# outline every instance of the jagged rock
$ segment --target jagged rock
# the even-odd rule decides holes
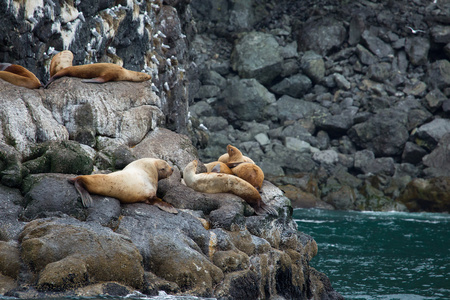
[[[438,145],[431,153],[423,157],[423,162],[425,166],[434,170],[435,174],[441,176],[450,176],[450,160],[448,156],[448,151],[450,144],[450,134],[446,132],[439,141]],[[430,175],[430,170],[424,170]]]
[[[329,193],[323,200],[330,204],[337,209],[344,210],[351,210],[355,208],[355,206],[356,196],[354,191],[351,187],[347,186],[342,186],[339,190]]]
[[[445,60],[439,60],[430,64],[428,67],[427,76],[427,83],[434,88],[437,88],[442,90],[450,86],[450,61],[443,59]]]
[[[321,55],[327,55],[330,50],[337,48],[343,43],[346,37],[346,32],[345,28],[341,22],[333,18],[327,17],[317,19],[313,19],[303,24],[302,28],[299,32],[298,41],[299,50],[303,51],[312,50]]]
[[[28,169],[22,166],[22,161],[23,157],[14,147],[7,144],[0,140],[0,171],[1,183],[7,186],[12,187],[20,187],[22,182],[22,178],[28,174]]]
[[[7,276],[13,279],[13,280],[17,280],[20,272],[20,252],[18,246],[15,242],[8,242],[0,241],[0,274]]]
[[[450,42],[450,26],[436,25],[437,26],[433,26],[430,30],[431,36],[434,42],[437,43],[441,43],[446,44]]]
[[[370,51],[378,57],[381,58],[389,57],[394,55],[394,51],[390,45],[386,43],[378,37],[372,34],[369,30],[365,30],[362,34],[361,36],[363,41]]]
[[[275,96],[271,93],[255,79],[241,79],[239,80],[232,80],[221,96],[226,107],[222,113],[226,118],[233,121],[237,120],[244,121],[261,121],[265,119],[264,108],[269,105],[275,102]]]
[[[401,154],[404,146],[409,136],[406,126],[406,114],[400,112],[385,110],[373,116],[366,122],[354,125],[349,131],[348,134],[353,142],[360,147],[372,150],[376,156],[389,156]]]
[[[130,240],[121,235],[115,233],[111,230],[94,223],[86,223],[70,218],[56,218],[54,219],[41,219],[29,222],[21,234],[20,241],[22,258],[32,271],[38,275],[38,288],[45,289],[65,290],[72,287],[100,281],[115,281],[137,288],[142,288],[144,272],[142,265],[142,257],[137,249]],[[76,279],[71,284],[71,278]]]
[[[450,211],[450,193],[449,189],[450,185],[450,177],[435,177],[437,178],[427,179],[416,178],[409,182],[402,194],[398,197],[398,201],[402,202],[407,207],[409,211],[422,211],[437,212]]]
[[[416,164],[422,162],[422,158],[427,154],[426,150],[414,143],[408,142],[405,145],[402,155],[402,160],[407,163]]]
[[[361,62],[362,63],[366,65],[371,65],[377,62],[377,58],[366,48],[363,46],[359,44],[356,47],[356,53],[358,56]]]
[[[430,47],[430,43],[428,39],[421,37],[414,37],[406,39],[405,47],[405,51],[408,56],[409,60],[412,64],[416,66],[425,64],[427,62],[428,58],[428,54]]]
[[[371,64],[368,69],[368,77],[373,80],[379,82],[383,82],[388,79],[391,75],[391,65],[388,63],[377,63],[375,64]]]
[[[277,110],[279,119],[283,122],[287,120],[296,120],[306,118],[312,118],[315,116],[321,116],[326,113],[326,109],[319,105],[314,103],[284,95],[274,104]]]
[[[197,157],[197,151],[193,146],[191,142],[187,136],[173,132],[164,128],[156,128],[156,129],[148,133],[140,143],[131,149],[132,153],[138,158],[136,159],[148,157],[159,158],[168,161],[175,165],[181,170],[190,162]]]
[[[19,216],[23,209],[23,198],[20,191],[1,185],[0,186],[0,240],[5,241],[15,240],[17,239],[25,224],[25,223],[19,220]]]
[[[63,174],[38,174],[36,175],[31,175],[26,179],[25,186],[30,187],[25,196],[25,200],[27,204],[22,214],[22,218],[28,221],[44,217],[69,215],[84,221],[87,216],[87,212],[82,206],[81,202],[77,201],[79,196],[73,185],[68,182],[67,179],[74,176],[70,176]]]
[[[232,68],[243,78],[254,78],[263,84],[269,84],[280,72],[283,59],[280,53],[279,45],[273,36],[269,34],[260,32],[249,32],[251,33],[244,34],[235,45],[231,58]]]
[[[446,133],[450,131],[450,120],[446,119],[437,118],[430,122],[419,127],[416,131],[417,137],[423,140],[427,143],[432,145],[436,145],[439,141]]]
[[[427,100],[426,104],[430,111],[434,112],[441,107],[443,103],[447,100],[447,98],[439,89],[435,89],[431,91],[425,96],[426,102]]]
[[[308,92],[312,85],[311,80],[306,76],[301,74],[298,74],[285,78],[280,82],[272,86],[271,89],[274,93],[281,95],[288,95],[295,98],[301,98],[304,94]]]
[[[365,26],[364,17],[360,15],[353,15],[351,21],[350,21],[348,41],[350,45],[354,46],[358,44],[360,42],[361,36],[365,29]]]
[[[319,55],[312,51],[308,51],[302,56],[301,61],[301,67],[304,73],[316,83],[320,82],[324,77],[325,75],[325,64],[323,58]]]
[[[23,166],[27,168],[31,174],[44,173],[55,173],[78,174],[88,174],[92,172],[93,168],[93,155],[89,148],[81,145],[73,141],[64,141],[56,142],[51,141],[39,144],[31,149],[30,155],[26,157],[27,161],[23,162]]]

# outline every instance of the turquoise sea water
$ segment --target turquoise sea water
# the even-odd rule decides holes
[[[333,288],[339,292],[347,299],[409,299],[413,300],[424,299],[450,299],[450,214],[383,212],[363,212],[329,211],[312,209],[295,209],[294,216],[299,230],[312,236],[318,244],[318,255],[309,263],[314,267],[328,276],[332,283]]]

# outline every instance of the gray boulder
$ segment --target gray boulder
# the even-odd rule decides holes
[[[417,137],[425,141],[429,146],[427,147],[431,147],[437,144],[444,135],[450,131],[450,120],[440,118],[436,118],[436,119],[417,128],[416,133]]]
[[[450,176],[450,159],[448,156],[448,150],[450,146],[450,133],[445,133],[439,141],[439,142],[436,148],[429,154],[423,157],[423,161],[424,165],[431,169],[425,170],[428,175],[441,176]]]
[[[450,61],[443,59],[445,60],[439,60],[432,63],[428,66],[427,75],[427,82],[431,87],[440,89],[442,90],[450,86]]]
[[[116,281],[137,288],[141,288],[143,284],[144,270],[142,266],[142,257],[137,249],[129,239],[97,224],[81,222],[72,218],[58,219],[42,219],[29,222],[20,236],[21,254],[24,262],[37,277],[37,285],[38,289],[64,290],[100,281]]]
[[[321,55],[327,55],[330,50],[334,49],[338,49],[345,40],[346,36],[346,30],[343,24],[339,21],[330,17],[323,17],[325,18],[313,19],[305,23],[299,31],[298,42],[299,50],[303,51],[312,50]]]
[[[237,42],[231,56],[231,67],[243,78],[254,78],[263,84],[269,84],[281,71],[281,65],[283,61],[278,43],[272,35],[260,32],[251,32],[243,35]]]
[[[423,37],[411,37],[406,40],[405,47],[406,54],[408,55],[409,60],[412,64],[416,66],[425,64],[428,60],[428,53],[430,49],[430,43],[428,39]]]
[[[327,109],[315,103],[299,99],[284,95],[274,104],[272,104],[276,107],[278,117],[282,123],[285,121],[290,120],[307,119],[325,115],[327,113]]]
[[[300,98],[310,90],[312,86],[311,80],[306,76],[302,74],[297,74],[292,76],[285,78],[280,82],[274,85],[270,88],[273,92],[279,95],[288,95],[295,98]]]
[[[365,30],[361,35],[363,43],[365,44],[370,51],[378,57],[381,58],[385,58],[394,55],[394,51],[391,46],[387,43],[386,43],[381,39],[373,34],[368,30]]]
[[[25,222],[19,220],[19,217],[23,210],[23,198],[19,190],[0,185],[0,240],[3,241],[17,240],[20,233],[25,225]]]
[[[325,63],[322,57],[316,53],[312,51],[308,51],[306,52],[305,52],[301,59],[301,67],[304,73],[316,83],[318,83],[324,78],[325,74]]]
[[[407,115],[405,113],[391,110],[385,110],[371,117],[368,121],[354,125],[353,127],[349,129],[348,135],[353,142],[359,147],[368,149],[374,152],[376,156],[392,156],[399,155],[402,153],[404,145],[408,139],[409,134],[406,128]]]
[[[234,79],[230,81],[228,86],[224,91],[221,97],[227,108],[222,114],[229,120],[235,121],[237,120],[244,121],[263,121],[265,117],[264,111],[267,106],[275,102],[275,96],[271,93],[255,79],[240,79],[238,80]]]

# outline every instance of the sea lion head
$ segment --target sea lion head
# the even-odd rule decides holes
[[[157,170],[158,170],[158,180],[162,179],[167,178],[172,175],[173,171],[173,169],[166,161],[162,160],[156,160],[155,162]]]
[[[240,150],[235,147],[231,145],[227,145],[227,151],[229,158],[228,162],[234,162],[242,159],[242,154]]]
[[[149,74],[142,72],[135,72],[134,74],[136,78],[135,79],[134,81],[140,82],[147,81],[153,78],[152,77],[150,74]]]

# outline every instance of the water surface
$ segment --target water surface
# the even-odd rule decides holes
[[[299,230],[311,235],[317,242],[319,250],[318,255],[311,261],[311,265],[328,276],[332,283],[333,288],[339,292],[347,299],[450,299],[450,215],[446,214],[386,212],[361,212],[331,211],[311,209],[295,209],[294,216]]]

